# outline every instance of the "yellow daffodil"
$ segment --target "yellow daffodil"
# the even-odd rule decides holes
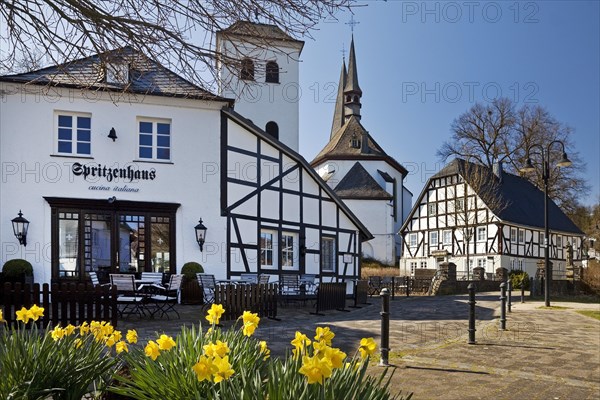
[[[211,308],[209,309],[207,313],[206,320],[210,323],[214,325],[219,324],[220,319],[222,315],[225,311],[222,305],[220,304],[212,304]]]
[[[360,352],[362,360],[363,359],[364,359],[371,355],[375,353],[377,346],[373,338],[362,338],[360,342],[359,352]]]
[[[213,360],[213,364],[216,368],[216,370],[213,374],[214,378],[214,382],[217,383],[221,382],[221,381],[229,379],[230,376],[234,374],[235,371],[231,368],[231,364],[229,363],[228,356],[223,357],[215,356]]]
[[[312,343],[310,339],[304,334],[298,331],[296,331],[295,335],[295,339],[292,340],[291,343],[295,348],[293,350],[294,357],[298,357],[300,354],[304,352],[305,347],[310,345]]]
[[[242,316],[243,324],[243,334],[246,336],[252,336],[255,330],[258,326],[260,319],[256,313],[252,313],[248,311],[244,311]]]
[[[299,372],[304,375],[308,378],[308,383],[311,384],[316,383],[323,384],[324,380],[325,379],[330,377],[332,373],[332,368],[331,364],[328,359],[322,359],[316,356],[314,357],[303,356],[301,369],[300,367]]]
[[[265,341],[261,341],[259,342],[260,350],[261,354],[264,354],[263,360],[267,360],[270,356],[270,350],[267,346],[267,342]]]
[[[216,356],[223,357],[230,352],[227,343],[217,340],[217,342],[215,343],[210,343],[206,345],[203,346],[204,352],[208,357],[214,357]]]
[[[331,346],[332,342],[333,337],[334,338],[335,334],[331,331],[329,327],[317,327],[316,330],[316,334],[314,338],[316,342],[323,342],[329,346]]]
[[[79,328],[79,332],[81,336],[85,335],[85,334],[89,333],[90,329],[90,327],[87,321],[86,321],[82,323]]]
[[[5,322],[3,318],[3,312],[0,308],[0,322]]]
[[[202,355],[199,360],[192,368],[196,375],[199,382],[206,380],[211,381],[212,375],[217,372],[217,368],[213,363],[206,355]]]
[[[31,318],[33,321],[37,321],[38,319],[44,315],[44,309],[43,307],[39,307],[36,305],[34,305],[29,309]]]
[[[145,354],[153,360],[157,360],[156,359],[160,354],[159,347],[157,343],[151,340],[152,341],[149,341],[144,350]]]
[[[342,368],[344,361],[346,357],[346,353],[337,348],[335,348],[327,347],[325,350],[324,355],[329,361],[331,364],[333,368]]]
[[[83,340],[80,338],[76,338],[74,342],[74,346],[77,350],[78,349],[83,345]]]
[[[31,313],[29,310],[24,307],[20,308],[22,309],[16,312],[16,317],[17,321],[21,321],[25,324],[27,324],[32,317]]]
[[[158,345],[160,350],[165,350],[167,351],[176,346],[176,342],[174,341],[172,337],[164,334],[163,333],[157,341],[156,341]]]
[[[126,335],[126,339],[130,344],[134,344],[137,343],[138,339],[138,336],[136,331],[134,330],[128,330],[127,334]]]
[[[64,329],[67,336],[69,336],[73,334],[76,328],[72,324],[68,324]]]
[[[110,335],[105,337],[105,344],[107,347],[111,347],[115,345],[116,344],[118,340],[117,339],[114,335]]]
[[[130,351],[128,349],[127,343],[124,341],[121,341],[117,342],[115,348],[118,355],[124,351],[126,352]]]
[[[51,336],[55,342],[61,339],[66,336],[67,333],[65,329],[61,328],[60,326],[56,326],[52,331],[50,331]]]

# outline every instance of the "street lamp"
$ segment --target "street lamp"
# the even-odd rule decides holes
[[[205,243],[205,239],[207,228],[203,223],[202,219],[200,219],[198,224],[195,227],[196,240],[200,248],[201,253],[202,252],[204,243]]]
[[[545,147],[535,144],[527,148],[527,160],[525,165],[519,170],[524,173],[535,171],[530,154],[532,149],[539,149],[542,161],[542,177],[544,185],[544,220],[545,232],[544,241],[545,255],[544,259],[545,265],[545,281],[544,294],[546,307],[550,307],[550,298],[549,298],[551,274],[550,270],[549,251],[549,235],[548,212],[548,185],[550,173],[550,153],[554,144],[559,144],[562,151],[562,159],[555,165],[558,167],[567,167],[572,165],[572,162],[568,159],[563,141],[558,140],[554,140]]]

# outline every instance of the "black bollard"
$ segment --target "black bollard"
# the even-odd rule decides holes
[[[406,297],[409,297],[410,293],[410,277],[408,276],[405,277],[406,291]]]
[[[507,285],[507,308],[509,313],[513,311],[511,309],[512,307],[512,285],[510,280],[508,280]]]
[[[506,283],[504,282],[500,284],[501,294],[500,298],[501,304],[500,326],[500,330],[506,330]]]
[[[468,284],[469,300],[469,326],[468,330],[469,334],[468,344],[476,344],[475,335],[475,303],[476,305],[475,296],[475,287],[473,283]]]
[[[530,298],[531,298],[535,297],[536,293],[536,288],[534,284],[534,279],[532,276],[530,279]]]
[[[390,294],[388,288],[383,288],[380,293],[382,300],[382,311],[380,312],[381,318],[381,342],[380,349],[381,357],[379,365],[382,366],[389,366],[389,321],[390,315],[389,311],[390,305]]]

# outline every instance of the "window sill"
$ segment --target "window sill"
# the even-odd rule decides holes
[[[55,154],[50,154],[51,157],[69,158],[88,159],[94,159],[94,157],[90,155],[85,155],[65,154],[59,154],[53,153]]]
[[[163,161],[159,160],[147,159],[134,159],[133,162],[138,163],[144,163],[157,164],[174,165],[174,162],[173,162],[169,160]]]

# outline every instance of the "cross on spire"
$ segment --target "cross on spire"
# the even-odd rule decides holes
[[[343,48],[339,51],[342,52],[343,58],[345,61],[346,48],[345,50],[345,45],[343,42],[342,47]]]
[[[345,23],[345,24],[350,26],[351,30],[352,35],[354,31],[354,27],[359,24],[360,24],[360,22],[355,20],[354,17],[354,15],[351,15],[350,21]]]

